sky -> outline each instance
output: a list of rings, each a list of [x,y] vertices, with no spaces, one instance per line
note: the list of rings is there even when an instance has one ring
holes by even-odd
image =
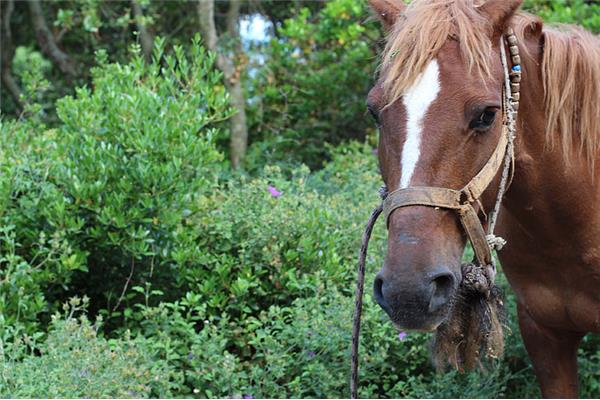
[[[267,22],[260,14],[255,14],[242,19],[241,18],[240,25],[240,32],[241,36],[244,41],[261,42],[267,41],[269,38],[268,34],[268,30],[270,22]]]

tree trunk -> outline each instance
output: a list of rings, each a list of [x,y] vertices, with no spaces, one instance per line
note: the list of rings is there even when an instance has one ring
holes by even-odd
[[[12,31],[10,25],[10,20],[14,7],[13,0],[9,0],[2,6],[1,34],[0,40],[1,54],[1,80],[5,87],[11,95],[17,107],[17,113],[21,112],[24,105],[21,99],[21,91],[12,74],[12,63],[15,52],[15,47],[12,41]]]
[[[143,11],[139,3],[135,0],[131,0],[132,12],[135,20],[140,42],[141,47],[145,58],[148,63],[151,62],[154,40],[152,33],[148,29],[143,20]]]
[[[31,15],[33,27],[34,27],[38,43],[43,53],[53,61],[53,63],[57,65],[62,72],[70,77],[76,77],[76,71],[75,64],[69,56],[58,47],[54,36],[48,27],[42,9],[41,4],[39,0],[29,0],[29,7]]]
[[[247,150],[248,135],[245,108],[245,99],[240,77],[242,67],[226,57],[223,52],[219,50],[217,44],[218,38],[214,18],[214,0],[198,0],[198,12],[200,29],[206,46],[209,50],[217,54],[216,64],[223,74],[225,79],[225,84],[231,97],[231,105],[238,111],[231,117],[230,150],[232,167],[236,169],[241,167]],[[242,55],[242,48],[238,28],[240,0],[232,0],[227,14],[227,30],[232,39],[236,41],[235,52],[237,58]]]

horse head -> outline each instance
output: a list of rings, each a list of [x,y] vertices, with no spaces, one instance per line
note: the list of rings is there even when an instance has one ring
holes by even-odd
[[[457,1],[422,0],[406,6],[401,1],[385,0],[370,0],[371,6],[389,34],[378,79],[368,96],[367,105],[380,131],[378,156],[383,179],[389,191],[412,187],[433,187],[460,190],[486,165],[501,139],[503,122],[503,96],[504,70],[501,60],[500,39],[510,18],[523,0],[490,0],[484,3],[473,0]],[[445,207],[415,206],[396,208],[388,217],[388,246],[384,263],[374,282],[375,298],[398,328],[403,329],[433,331],[446,319],[462,279],[461,262],[467,238],[456,212]],[[485,210],[491,210],[497,195],[499,176],[495,176],[494,181],[475,204],[476,211],[484,221]]]

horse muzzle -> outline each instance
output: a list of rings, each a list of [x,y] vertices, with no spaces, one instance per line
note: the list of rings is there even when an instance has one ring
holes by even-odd
[[[437,268],[424,279],[415,280],[409,279],[404,274],[403,279],[395,279],[391,277],[386,277],[384,270],[376,276],[374,283],[374,295],[377,302],[387,313],[394,324],[399,328],[409,330],[432,331],[446,318],[451,301],[457,289],[459,280],[449,268],[441,266]]]

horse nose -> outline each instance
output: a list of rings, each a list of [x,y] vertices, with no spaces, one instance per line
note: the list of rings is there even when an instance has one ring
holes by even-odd
[[[381,273],[379,273],[376,277],[374,283],[374,295],[375,299],[380,306],[389,314],[391,314],[391,311],[388,304],[383,295],[383,289],[382,291],[383,283],[383,278],[381,277]]]
[[[447,304],[452,296],[456,288],[456,277],[447,269],[446,269],[439,272],[432,277],[430,282],[431,292],[432,293],[428,310],[433,313],[439,310]]]
[[[407,276],[403,280],[400,275],[393,278],[385,278],[382,271],[375,277],[374,286],[374,296],[376,301],[387,313],[390,317],[394,318],[401,314],[411,314],[418,310],[412,308],[420,308],[423,313],[429,313],[434,314],[442,309],[448,304],[454,293],[457,287],[457,280],[454,274],[446,267],[439,267],[432,273],[428,274],[423,278],[413,281]]]

